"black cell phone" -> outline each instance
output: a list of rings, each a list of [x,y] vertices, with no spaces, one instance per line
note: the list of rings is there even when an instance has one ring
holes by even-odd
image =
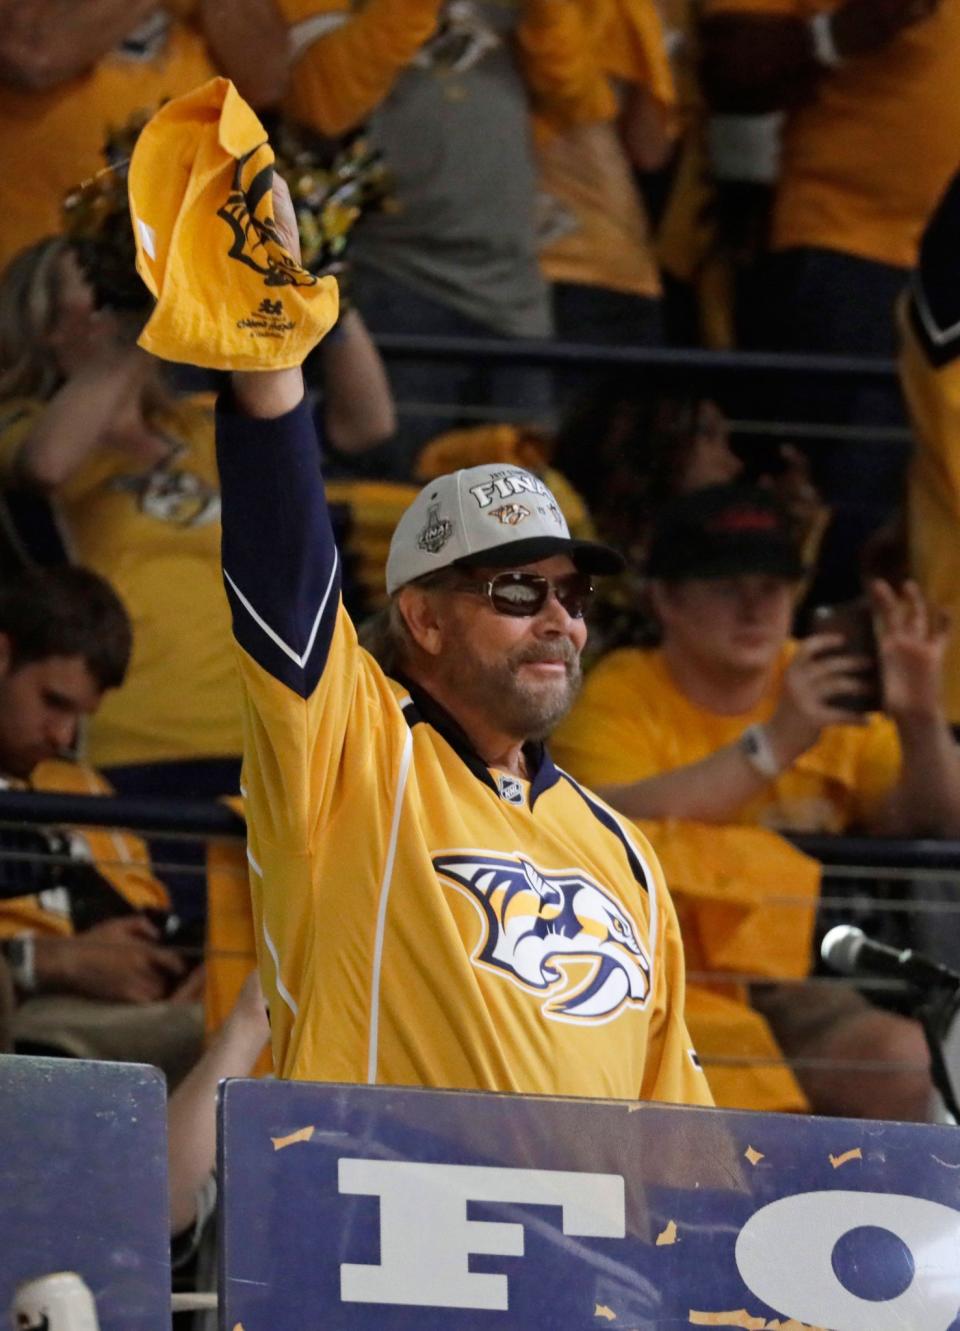
[[[833,634],[843,638],[843,644],[837,647],[835,654],[857,656],[869,662],[859,674],[868,687],[866,692],[854,694],[839,694],[827,700],[832,706],[859,713],[882,710],[882,684],[872,607],[865,597],[835,605],[815,607],[811,615],[811,632],[818,634]]]

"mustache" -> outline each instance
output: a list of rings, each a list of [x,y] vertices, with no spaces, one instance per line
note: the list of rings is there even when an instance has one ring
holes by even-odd
[[[510,657],[510,664],[514,667],[526,663],[549,662],[563,662],[569,669],[579,666],[579,651],[569,638],[559,638],[549,642],[532,644],[518,649]]]

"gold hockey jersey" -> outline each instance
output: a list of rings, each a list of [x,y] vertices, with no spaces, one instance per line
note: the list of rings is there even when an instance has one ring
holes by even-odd
[[[226,402],[218,418],[223,515],[224,579],[231,605],[245,700],[244,780],[252,890],[261,968],[270,1005],[275,1068],[282,1077],[708,1103],[711,1097],[685,1028],[683,957],[674,911],[650,847],[609,809],[556,767],[542,745],[529,750],[531,783],[486,768],[454,720],[418,689],[386,675],[360,645],[339,600],[339,562],[326,513],[316,436],[305,404],[277,421],[246,419]]]

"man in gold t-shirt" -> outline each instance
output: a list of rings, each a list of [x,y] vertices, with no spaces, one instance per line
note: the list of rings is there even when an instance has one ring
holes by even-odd
[[[657,650],[624,649],[602,660],[589,677],[580,701],[553,741],[560,760],[577,778],[591,783],[622,812],[641,820],[663,862],[678,903],[689,970],[698,973],[687,1004],[689,1019],[719,1103],[755,1108],[802,1108],[804,1101],[786,1069],[776,1066],[777,1046],[755,1006],[760,1001],[791,1056],[918,1063],[914,1072],[897,1076],[798,1074],[813,1107],[829,1112],[902,1118],[923,1117],[929,1090],[922,1037],[917,1025],[817,986],[749,992],[748,980],[802,980],[808,971],[818,885],[815,866],[774,835],[776,830],[839,832],[855,828],[887,835],[954,834],[960,825],[960,758],[938,703],[944,633],[911,585],[899,596],[883,583],[874,588],[885,714],[856,711],[864,690],[863,664],[838,637],[820,633],[796,644],[789,636],[801,564],[782,512],[765,492],[725,485],[682,498],[665,512],[654,535],[649,562],[654,606],[663,641]],[[732,1044],[745,1060],[743,1072],[709,1064],[710,1054],[730,1054]]]

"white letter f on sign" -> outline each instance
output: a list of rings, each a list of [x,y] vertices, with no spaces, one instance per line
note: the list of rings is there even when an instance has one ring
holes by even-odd
[[[342,1264],[341,1269],[341,1299],[346,1302],[499,1310],[508,1309],[508,1287],[506,1275],[469,1272],[467,1259],[471,1253],[522,1257],[524,1249],[523,1224],[468,1220],[467,1203],[473,1201],[561,1207],[563,1233],[576,1236],[621,1238],[625,1236],[624,1182],[620,1175],[430,1164],[346,1158],[339,1161],[339,1191],[343,1194],[375,1195],[380,1198],[380,1265]]]

